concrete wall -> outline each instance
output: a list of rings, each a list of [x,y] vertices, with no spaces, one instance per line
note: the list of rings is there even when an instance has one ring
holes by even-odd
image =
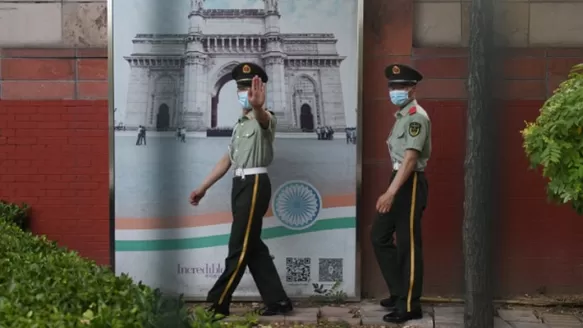
[[[0,1],[0,67],[0,198],[12,201],[26,201],[33,206],[33,229],[104,264],[109,262],[107,144],[107,63],[104,1],[75,2],[62,0],[35,4],[27,1]],[[463,212],[463,160],[464,156],[467,61],[468,20],[466,14],[469,2],[414,2],[410,0],[365,0],[363,144],[363,205],[359,210],[363,258],[362,279],[364,296],[382,296],[387,293],[372,253],[369,236],[376,198],[386,187],[390,165],[385,140],[394,118],[387,97],[383,68],[393,62],[409,63],[420,69],[427,78],[420,87],[420,101],[433,119],[434,154],[428,170],[430,189],[429,207],[424,221],[425,295],[460,295],[463,287],[461,240],[461,223]],[[500,193],[500,215],[496,232],[497,258],[497,295],[534,294],[543,288],[550,294],[583,293],[583,237],[583,221],[567,208],[546,204],[544,182],[536,171],[528,170],[519,132],[526,120],[534,120],[543,101],[566,75],[572,65],[583,61],[583,41],[578,16],[583,2],[499,1],[499,29],[513,49],[504,52],[499,106],[504,114],[499,123]]]

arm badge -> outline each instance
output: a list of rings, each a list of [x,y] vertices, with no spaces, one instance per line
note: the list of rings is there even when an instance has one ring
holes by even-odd
[[[416,137],[420,134],[421,130],[421,124],[417,122],[412,122],[409,124],[408,131],[409,135],[412,137]]]

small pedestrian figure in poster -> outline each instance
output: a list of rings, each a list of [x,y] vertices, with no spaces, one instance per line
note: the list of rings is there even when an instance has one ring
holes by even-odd
[[[351,131],[351,130],[347,128],[345,129],[346,139],[346,144],[348,144],[352,142]]]
[[[182,143],[186,143],[186,138],[185,140],[186,134],[186,129],[187,128],[184,127],[180,128],[180,140]]]
[[[271,195],[271,184],[267,169],[274,159],[274,143],[277,120],[275,114],[265,109],[265,87],[268,77],[262,67],[252,63],[241,63],[232,70],[232,78],[236,81],[239,101],[243,110],[242,114],[234,128],[228,151],[219,161],[208,177],[190,195],[190,203],[194,206],[198,205],[208,189],[226,174],[230,169],[234,167],[231,198],[233,220],[228,245],[228,252],[225,269],[207,295],[207,302],[212,304],[209,310],[216,315],[228,316],[232,295],[240,282],[247,266],[266,306],[259,313],[264,316],[284,315],[293,310],[293,306],[284,289],[268,247],[261,239],[262,222],[270,203]]]
[[[138,130],[138,134],[136,144],[138,146],[143,144],[145,147],[146,143],[146,130],[144,126],[140,125],[139,124]]]
[[[326,139],[329,140],[333,140],[333,137],[334,131],[331,127],[327,126],[326,129]]]
[[[349,144],[355,144],[356,142],[356,128],[352,127],[353,128],[346,128],[345,132],[346,134],[346,143]]]

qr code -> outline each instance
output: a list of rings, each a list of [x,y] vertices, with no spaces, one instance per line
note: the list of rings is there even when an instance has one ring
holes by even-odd
[[[311,277],[311,258],[291,258],[287,257],[286,260],[286,282],[309,282]]]
[[[319,282],[342,282],[343,278],[343,258],[320,258],[319,261]]]

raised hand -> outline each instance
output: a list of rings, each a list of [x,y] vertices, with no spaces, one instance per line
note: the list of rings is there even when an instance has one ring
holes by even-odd
[[[248,92],[248,99],[251,106],[255,109],[262,108],[265,102],[265,85],[258,76],[255,76],[252,81],[252,85]]]

